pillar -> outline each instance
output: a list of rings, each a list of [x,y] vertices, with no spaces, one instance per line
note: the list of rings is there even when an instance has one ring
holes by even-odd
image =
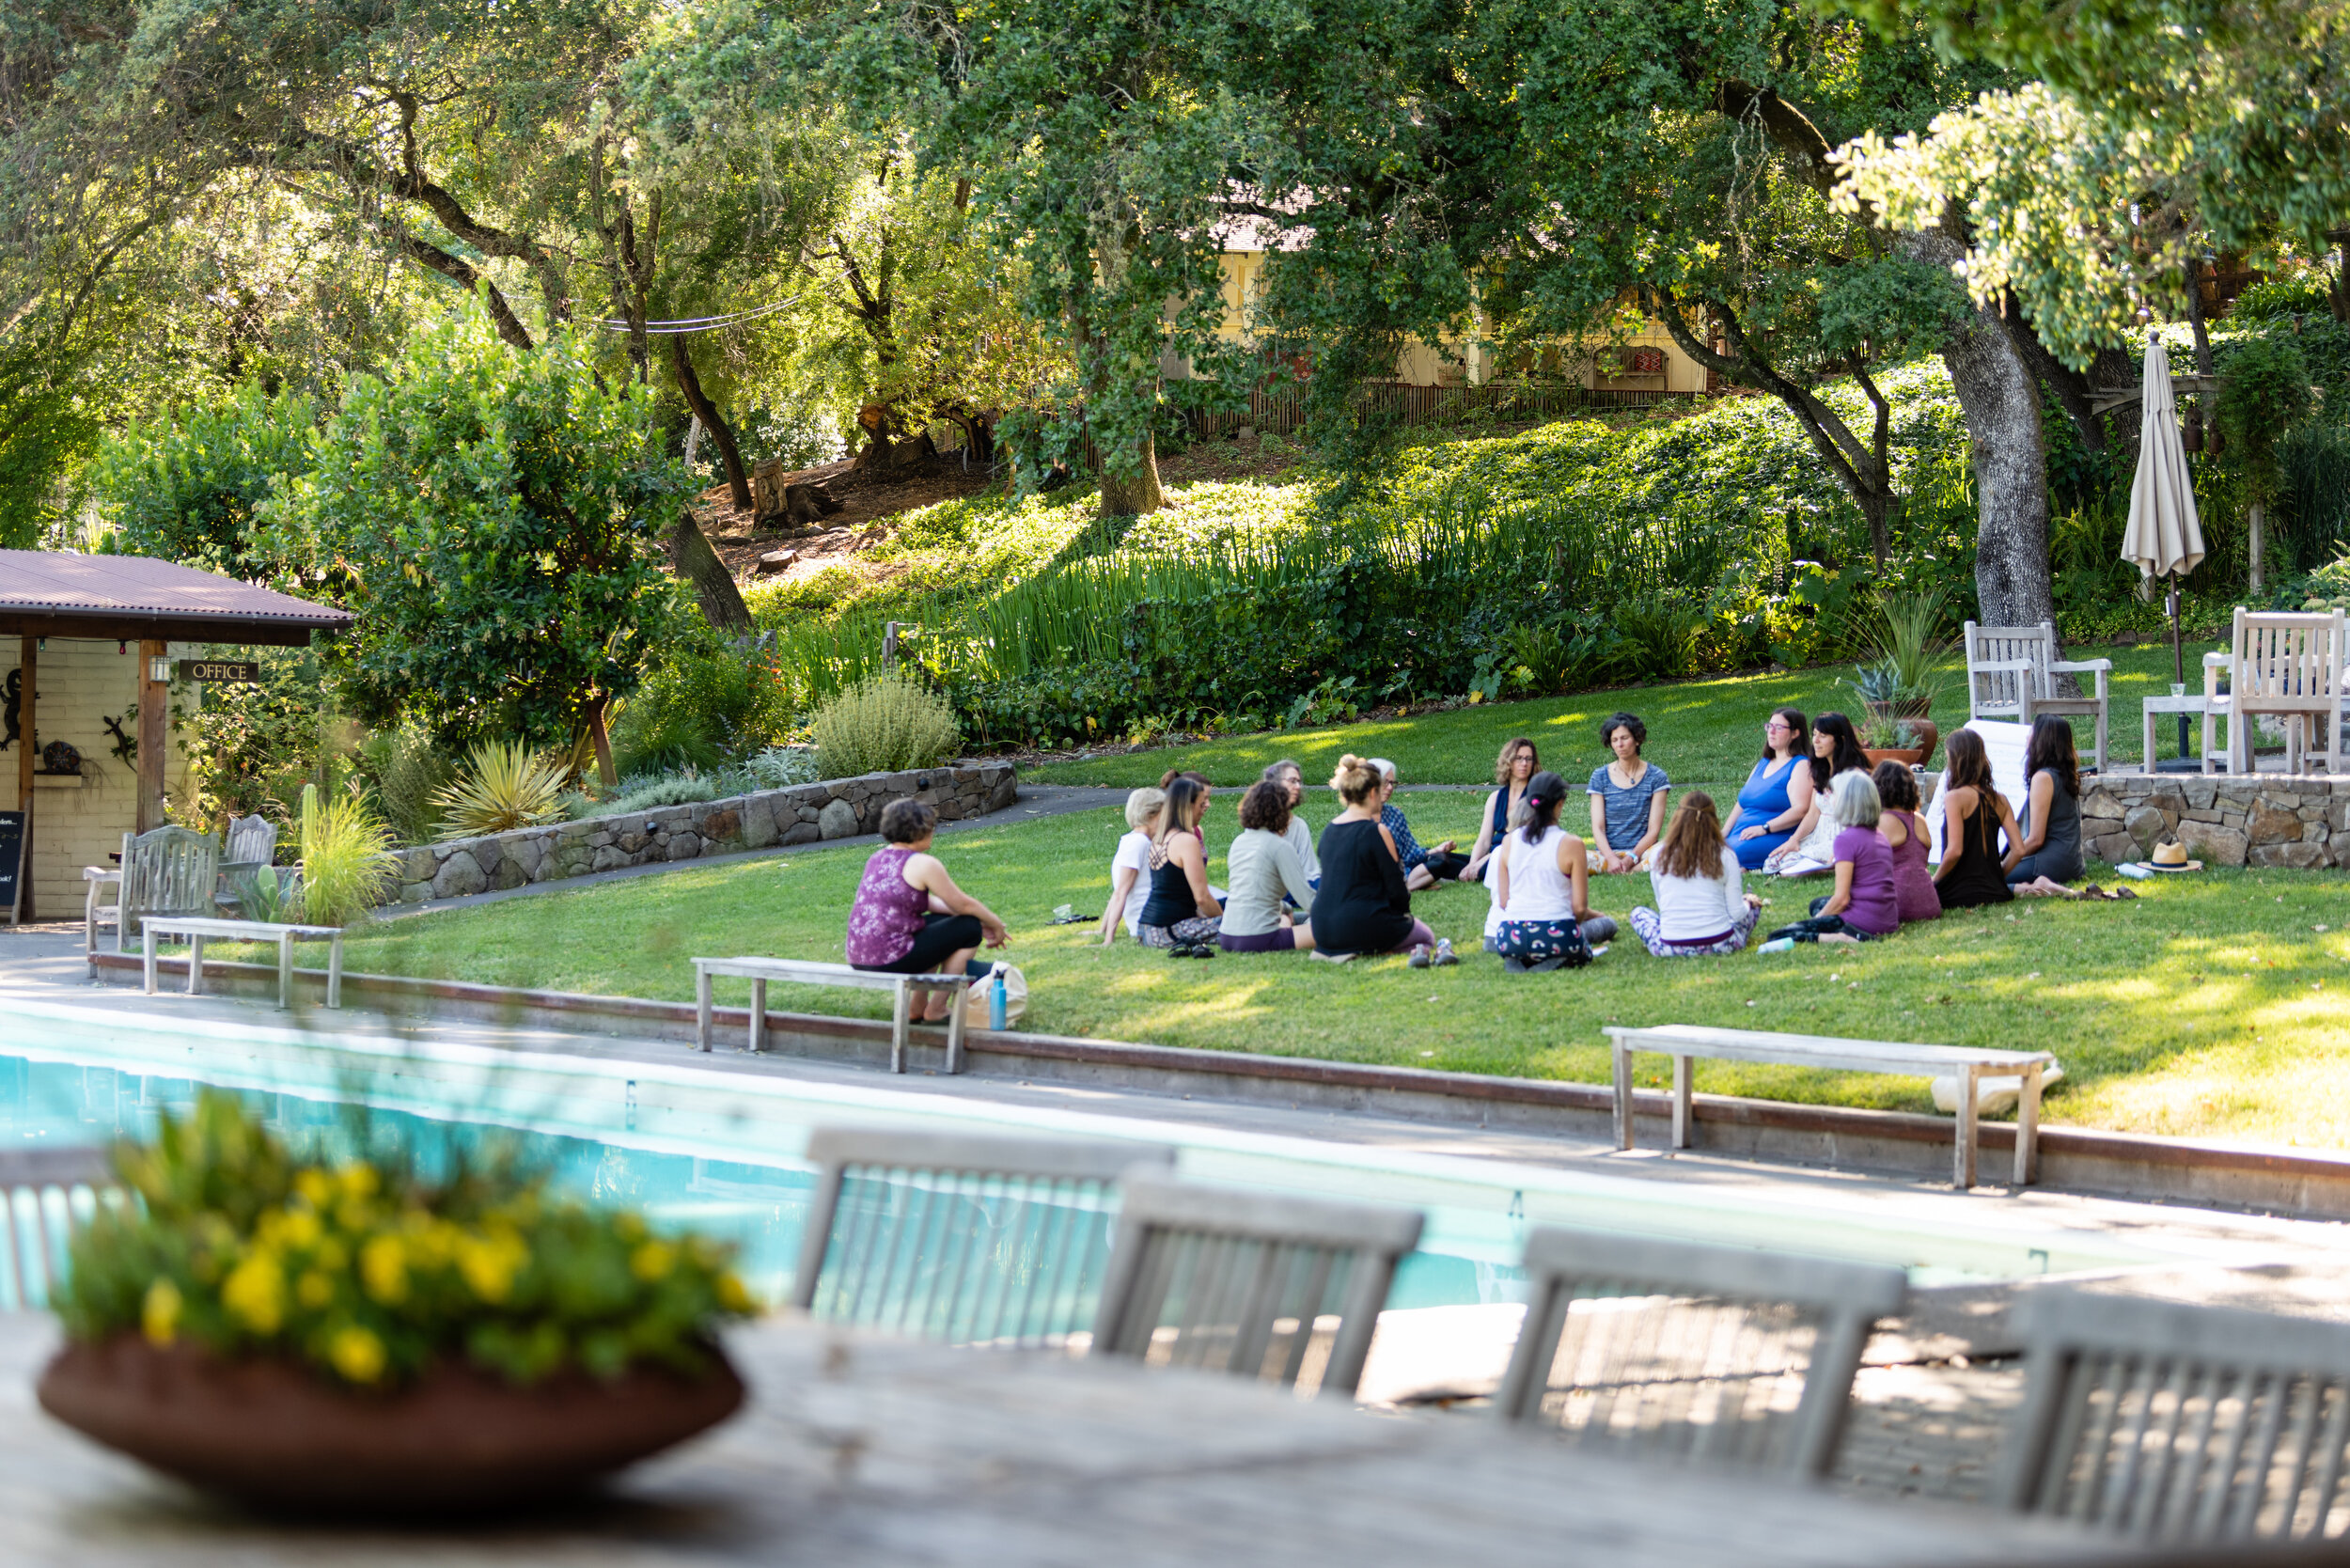
[[[154,662],[165,656],[165,642],[152,639],[140,642],[138,719],[136,831],[143,834],[164,824],[164,799],[168,728],[168,682],[154,680]]]
[[[34,846],[34,774],[36,762],[36,698],[39,637],[27,635],[21,637],[20,657],[21,682],[18,759],[18,805],[24,818],[21,863],[18,879],[19,900],[14,917],[21,924],[35,919],[32,870]]]

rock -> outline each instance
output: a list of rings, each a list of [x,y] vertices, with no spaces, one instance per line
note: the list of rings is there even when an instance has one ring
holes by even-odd
[[[705,812],[697,815],[694,830],[706,841],[722,842],[737,839],[742,833],[742,818],[738,811],[721,803],[715,803]]]
[[[606,846],[597,850],[589,867],[590,871],[597,872],[622,868],[633,863],[631,855],[615,846]]]
[[[2217,780],[2200,779],[2187,783],[2184,788],[2184,793],[2188,805],[2196,808],[2208,809],[2217,802]]]
[[[2191,857],[2200,858],[2211,864],[2239,866],[2244,864],[2249,847],[2245,834],[2233,828],[2185,819],[2179,825],[2178,838]]]
[[[822,838],[825,839],[840,839],[856,835],[859,829],[858,815],[854,808],[847,801],[837,799],[824,806],[820,814],[817,825]]]
[[[505,889],[520,886],[531,880],[521,863],[510,855],[503,859],[492,883],[496,888]]]
[[[447,898],[467,896],[484,891],[488,886],[488,880],[479,864],[471,854],[460,849],[448,856],[431,882],[435,898]]]
[[[2250,814],[2247,833],[2248,843],[2254,846],[2295,841],[2301,838],[2301,823],[2297,813],[2264,800],[2256,804]]]
[[[692,831],[681,830],[669,835],[665,851],[666,858],[670,861],[681,861],[698,857],[702,854],[703,840]]]
[[[406,850],[401,855],[399,874],[404,884],[429,883],[437,872],[439,860],[431,847],[417,847]],[[2342,806],[2346,811],[2350,811],[2350,801],[2345,801]]]
[[[742,841],[746,849],[759,849],[771,846],[777,841],[778,834],[772,798],[763,795],[749,797],[740,814]]]
[[[2080,798],[2080,812],[2083,818],[2094,820],[2118,819],[2125,816],[2125,805],[2101,789],[2092,788]]]
[[[2321,868],[2327,864],[2329,857],[2326,847],[2320,844],[2304,842],[2259,846],[2250,850],[2248,863],[2254,866],[2265,867],[2281,866],[2305,870]]]
[[[433,896],[432,884],[429,879],[401,884],[399,893],[399,902],[402,903],[419,903],[427,901]]]
[[[813,823],[803,822],[794,824],[780,837],[779,843],[788,846],[815,841],[821,837],[821,830]]]
[[[2114,833],[2090,840],[2089,849],[2092,857],[2109,863],[2117,863],[2137,857],[2141,852],[2136,843],[2127,834]]]
[[[2123,829],[2137,845],[2141,854],[2150,854],[2154,843],[2169,830],[2169,823],[2163,812],[2150,806],[2140,806],[2127,812],[2123,821]]]

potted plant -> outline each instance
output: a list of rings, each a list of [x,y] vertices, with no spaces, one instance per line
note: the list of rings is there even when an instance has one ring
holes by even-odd
[[[1913,740],[1922,760],[1931,756],[1940,738],[1929,716],[1946,683],[1937,665],[1946,649],[1940,632],[1948,599],[1940,590],[1882,595],[1852,626],[1852,637],[1865,656],[1849,682],[1871,719],[1888,724],[1900,719],[1913,722]],[[1905,750],[1911,746],[1888,746],[1880,749]]]
[[[1920,718],[1893,718],[1872,713],[1858,726],[1861,748],[1872,767],[1888,760],[1908,766],[1921,766],[1938,742],[1938,731],[1931,720]]]
[[[446,1160],[436,1175],[397,1154],[333,1160],[298,1156],[229,1094],[206,1090],[186,1117],[165,1116],[152,1145],[118,1147],[116,1165],[135,1201],[102,1210],[72,1246],[70,1277],[55,1302],[69,1340],[39,1382],[42,1407],[87,1435],[180,1478],[267,1507],[399,1514],[517,1504],[579,1486],[709,1427],[737,1409],[744,1390],[715,1340],[717,1326],[752,1309],[723,1245],[656,1232],[635,1213],[594,1208],[552,1192],[544,1177],[496,1154]]]

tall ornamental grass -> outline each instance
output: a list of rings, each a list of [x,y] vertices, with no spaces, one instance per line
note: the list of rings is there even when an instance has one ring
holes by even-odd
[[[346,926],[381,903],[395,885],[397,862],[390,834],[361,795],[347,793],[322,804],[314,786],[305,786],[301,831],[302,885],[299,897],[302,920],[308,924]]]
[[[832,778],[930,767],[954,755],[960,745],[960,729],[954,713],[943,698],[916,682],[894,674],[859,682],[816,713],[811,724],[821,776]]]

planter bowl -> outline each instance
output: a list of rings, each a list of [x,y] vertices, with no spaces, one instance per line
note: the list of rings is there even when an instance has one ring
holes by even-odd
[[[575,1490],[720,1422],[741,1406],[745,1390],[731,1366],[713,1349],[712,1369],[699,1379],[640,1367],[607,1384],[573,1371],[525,1388],[461,1363],[439,1363],[407,1387],[379,1394],[346,1389],[306,1368],[272,1359],[223,1360],[187,1343],[159,1349],[133,1333],[97,1343],[70,1343],[54,1358],[39,1381],[39,1402],[51,1415],[92,1438],[195,1485],[271,1511],[395,1517],[509,1509]]]
[[[1912,766],[1921,765],[1930,760],[1941,740],[1937,727],[1931,721],[1919,716],[1905,716],[1920,744],[1915,746],[1903,748],[1862,749],[1872,767],[1882,761],[1892,760]]]

